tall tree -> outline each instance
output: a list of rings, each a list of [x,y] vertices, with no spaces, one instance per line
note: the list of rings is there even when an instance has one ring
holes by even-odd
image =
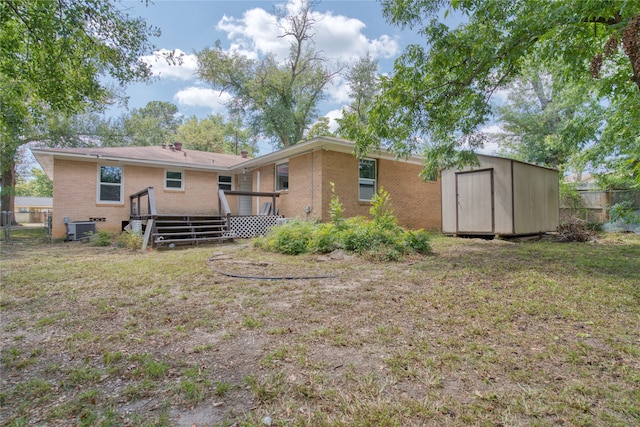
[[[359,133],[361,133],[368,123],[368,111],[373,103],[378,91],[379,78],[377,61],[374,60],[367,54],[350,67],[346,75],[346,81],[349,86],[349,95],[351,99],[351,103],[342,110],[342,117],[337,120],[339,125],[337,133],[342,137],[349,139],[357,138]]]
[[[598,97],[608,103],[606,125],[592,157],[613,155],[637,162],[640,144],[636,140],[640,125],[640,31],[640,13],[636,0],[605,1],[471,0],[382,0],[384,14],[392,24],[417,29],[425,38],[424,46],[410,45],[396,61],[393,76],[382,80],[382,92],[370,112],[370,126],[358,135],[357,152],[361,154],[384,145],[399,154],[407,154],[426,142],[425,171],[429,176],[443,167],[458,166],[474,161],[474,151],[483,138],[476,138],[478,129],[493,113],[491,100],[496,91],[518,76],[525,60],[552,65],[564,69],[564,81],[579,80],[591,73],[596,79]],[[464,16],[467,20],[453,29],[438,20],[443,13]]]
[[[178,107],[170,102],[156,101],[150,101],[144,108],[132,110],[131,114],[122,118],[122,123],[125,145],[146,146],[172,143],[179,125],[181,124],[182,118],[178,114]]]
[[[26,142],[24,132],[38,123],[44,111],[49,110],[71,114],[76,114],[90,107],[98,108],[110,100],[111,94],[103,83],[104,77],[109,76],[121,84],[146,79],[151,75],[149,67],[139,59],[151,51],[150,37],[159,35],[159,30],[147,26],[143,19],[130,17],[115,0],[3,0],[0,5],[0,131],[2,182],[2,210],[13,210],[13,196],[15,181],[15,158],[18,147]]]
[[[593,92],[591,82],[564,81],[559,70],[543,68],[536,64],[524,66],[520,77],[507,87],[508,98],[506,103],[496,108],[497,118],[506,132],[496,136],[507,152],[521,160],[564,170],[571,166],[580,169],[583,162],[581,154],[585,148],[595,143],[599,135],[599,130],[602,126],[603,109]]]
[[[310,1],[302,0],[298,13],[285,17],[281,37],[291,40],[289,54],[284,62],[279,62],[274,53],[268,53],[264,58],[257,60],[250,59],[237,52],[225,52],[218,41],[215,47],[202,50],[198,54],[198,72],[201,78],[210,83],[214,88],[231,93],[234,98],[229,107],[233,111],[243,112],[247,114],[253,127],[265,136],[272,139],[279,147],[286,147],[301,141],[305,131],[318,115],[317,107],[324,94],[324,88],[334,75],[324,66],[325,58],[313,48],[312,40],[314,20]]]
[[[26,179],[24,178],[18,178],[16,186],[16,195],[19,196],[46,197],[52,197],[53,193],[53,183],[43,171],[39,168],[33,168],[30,172],[30,177]]]
[[[205,118],[199,120],[194,116],[184,121],[181,126],[177,129],[176,140],[184,143],[185,148],[196,150],[232,154],[237,154],[240,150],[245,150],[252,155],[257,151],[256,141],[251,138],[251,132],[247,129],[243,128],[238,120],[227,120],[221,115],[210,115]]]

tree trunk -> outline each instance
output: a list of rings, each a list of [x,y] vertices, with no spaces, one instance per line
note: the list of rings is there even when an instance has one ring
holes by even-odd
[[[2,167],[2,179],[1,202],[1,212],[14,212],[15,177],[15,162],[4,161]],[[12,225],[16,225],[13,214],[8,217],[12,219]],[[4,222],[5,217],[3,214],[2,219],[2,226],[6,225]]]
[[[14,213],[15,177],[15,163],[16,149],[9,144],[2,143],[2,151],[0,154],[0,162],[1,180],[2,187],[0,193],[0,211]],[[9,215],[12,221],[12,225],[15,225],[14,215]],[[4,218],[1,225],[4,226]]]

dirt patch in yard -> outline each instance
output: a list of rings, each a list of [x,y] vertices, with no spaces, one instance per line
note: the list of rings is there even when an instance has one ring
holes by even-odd
[[[254,250],[248,241],[229,245],[138,252],[73,243],[57,244],[3,243],[2,254],[0,425],[165,425],[170,426],[269,425],[530,425],[634,424],[640,420],[636,381],[640,378],[639,294],[640,238],[628,234],[601,238],[599,243],[512,242],[434,237],[432,255],[412,257],[397,263],[373,263],[358,257],[285,256]]]

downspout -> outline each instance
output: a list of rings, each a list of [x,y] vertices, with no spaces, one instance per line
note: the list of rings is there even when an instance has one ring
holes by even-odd
[[[314,151],[311,151],[310,156],[310,204],[305,211],[307,219],[308,219],[311,212],[312,212],[314,198],[313,200],[314,182],[314,169],[313,167],[314,163],[313,159],[314,155]]]

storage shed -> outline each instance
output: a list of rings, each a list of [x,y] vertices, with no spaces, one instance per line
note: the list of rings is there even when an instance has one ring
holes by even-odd
[[[557,170],[500,157],[478,155],[480,165],[459,170],[453,169],[444,170],[441,175],[442,205],[442,229],[445,234],[479,236],[515,236],[536,234],[540,232],[555,231],[559,224],[559,175]]]

